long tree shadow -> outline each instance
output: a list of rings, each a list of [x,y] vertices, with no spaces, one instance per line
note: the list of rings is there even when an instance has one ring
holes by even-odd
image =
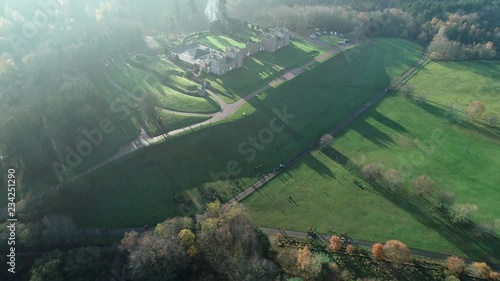
[[[443,207],[438,207],[428,198],[416,195],[404,188],[390,189],[384,187],[381,178],[374,180],[364,180],[371,185],[374,192],[388,200],[400,208],[406,211],[416,218],[418,221],[435,230],[443,237],[453,244],[468,256],[472,258],[496,263],[500,262],[500,237],[490,232],[482,235],[478,235],[479,226],[470,220],[464,223],[453,223],[450,218],[448,209]],[[349,163],[349,158],[337,150],[331,147],[328,147],[322,152],[334,161],[345,166]]]
[[[322,150],[322,153],[327,156],[332,160],[344,166],[348,164],[349,160],[349,158],[331,146],[328,146]]]
[[[373,118],[382,124],[400,133],[410,134],[409,133],[405,127],[386,116],[382,114],[376,110],[371,110],[369,116]]]
[[[358,121],[357,126],[353,127],[353,131],[354,130],[364,138],[372,142],[378,146],[383,147],[387,147],[387,143],[391,143],[393,144],[395,143],[391,137],[374,126],[370,124],[365,120],[362,120]],[[370,114],[372,113],[371,111]]]
[[[500,239],[497,235],[488,234],[481,238],[477,235],[478,226],[473,222],[469,222],[457,224],[452,222],[449,216],[449,211],[442,208],[438,208],[429,200],[425,197],[414,195],[404,188],[399,188],[395,190],[391,190],[383,187],[380,179],[373,181],[368,181],[377,191],[381,195],[399,207],[413,215],[419,221],[425,225],[435,230],[442,236],[462,251],[472,258],[493,262],[498,262],[500,258],[498,254],[500,251]]]
[[[324,177],[328,177],[334,179],[335,177],[334,173],[327,166],[312,155],[310,154],[309,154],[304,157],[303,162],[307,165],[313,170],[317,172],[319,174]]]
[[[481,126],[477,123],[464,119],[460,117],[455,114],[451,114],[450,111],[443,107],[429,102],[423,102],[418,105],[423,109],[437,117],[445,119],[446,121],[461,127],[479,132],[487,136],[494,138],[498,138],[500,135],[500,128],[493,126]]]

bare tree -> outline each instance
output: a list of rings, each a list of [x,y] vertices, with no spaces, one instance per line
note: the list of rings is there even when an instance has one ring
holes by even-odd
[[[334,142],[334,140],[333,136],[329,134],[325,134],[320,138],[319,147],[320,151],[322,151],[329,146]]]
[[[183,229],[187,229],[193,226],[190,218],[175,218],[158,225],[154,232],[147,232],[139,236],[136,232],[127,233],[122,240],[121,248],[129,253],[128,258],[128,264],[132,274],[136,279],[157,280],[172,280],[178,277],[178,273],[187,267],[191,258],[185,248],[181,239],[179,239],[178,234]]]
[[[362,167],[361,171],[360,171],[364,178],[373,180],[377,177],[380,176],[384,167],[382,164],[378,163],[371,163]]]
[[[485,110],[485,108],[484,104],[480,101],[472,101],[470,102],[469,102],[466,112],[471,119],[473,118],[477,118],[482,116]]]
[[[469,219],[470,215],[478,210],[477,206],[473,204],[456,204],[451,207],[450,214],[453,223],[460,223],[465,222]]]
[[[416,178],[412,181],[413,186],[416,188],[418,194],[421,195],[431,195],[434,189],[435,183],[430,177],[426,175],[423,175]]]
[[[197,220],[200,230],[197,236],[198,248],[205,261],[219,274],[229,280],[243,280],[251,274],[263,273],[262,269],[254,268],[254,266],[266,266],[265,271],[272,275],[277,274],[275,264],[263,260],[268,260],[265,255],[266,250],[263,244],[254,224],[248,214],[245,213],[240,205],[234,204],[228,205],[212,204],[207,207],[207,212],[202,216],[198,216]],[[268,275],[264,280],[272,280]],[[262,261],[256,261],[255,258],[262,259]]]
[[[448,270],[454,274],[460,274],[463,272],[465,265],[465,263],[463,259],[459,257],[453,256],[449,256],[446,261]]]
[[[403,177],[397,170],[393,169],[389,169],[383,174],[383,178],[386,185],[389,189],[393,190],[397,188],[402,186],[404,181]]]

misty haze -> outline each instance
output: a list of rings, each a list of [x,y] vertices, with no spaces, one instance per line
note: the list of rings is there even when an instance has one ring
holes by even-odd
[[[171,280],[208,281],[409,280],[500,280],[500,96],[500,1],[496,0],[141,0],[0,0],[0,281],[140,281]]]

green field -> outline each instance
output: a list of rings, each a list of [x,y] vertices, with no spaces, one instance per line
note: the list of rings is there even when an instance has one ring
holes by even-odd
[[[227,199],[254,180],[257,173],[269,171],[305,147],[388,85],[392,79],[403,73],[415,63],[424,49],[420,46],[408,41],[392,39],[380,39],[332,58],[289,82],[267,92],[250,101],[226,121],[175,138],[158,145],[141,150],[96,172],[82,180],[81,185],[90,190],[82,195],[72,194],[65,197],[57,206],[57,211],[72,215],[80,226],[108,226],[125,227],[152,224],[171,216],[203,209],[204,203],[213,199],[200,196],[204,192],[217,190],[223,199]],[[253,158],[247,137],[257,136],[271,126],[269,122],[285,112],[293,115],[285,130],[266,137],[264,148],[260,147]],[[236,160],[241,168],[232,181],[222,177],[216,177],[218,173],[234,166]],[[181,192],[187,200],[186,207],[171,198]],[[245,151],[238,150],[242,144]]]
[[[252,93],[284,72],[284,69],[292,69],[304,65],[316,57],[325,53],[327,51],[306,41],[294,40],[291,45],[274,53],[260,52],[251,57],[245,59],[243,67],[230,72],[221,77],[213,74],[209,75],[208,79],[212,86],[216,88],[227,102],[233,102]]]
[[[500,82],[500,62],[493,62],[484,61],[482,62],[431,62],[421,69],[418,74],[410,83],[415,89],[415,94],[424,96],[429,100],[443,105],[456,104],[459,108],[459,110],[464,111],[471,100],[478,100],[484,103],[485,107],[485,116],[489,113],[500,113]]]
[[[397,239],[405,242],[411,247],[452,254],[466,254],[472,257],[485,259],[498,258],[500,242],[496,239],[477,242],[472,229],[453,226],[442,212],[432,209],[432,204],[416,195],[411,186],[411,180],[420,175],[429,175],[436,183],[436,191],[452,191],[456,196],[456,203],[469,203],[477,205],[479,210],[472,218],[475,223],[491,223],[500,217],[500,191],[497,187],[500,177],[496,170],[500,163],[499,137],[492,137],[470,128],[456,126],[445,119],[442,109],[429,105],[418,106],[401,97],[391,97],[357,121],[337,139],[334,145],[326,153],[313,152],[302,158],[279,179],[272,182],[243,202],[259,225],[301,230],[313,227],[326,234],[328,230],[346,232],[359,239],[382,242],[391,239]],[[400,192],[387,192],[379,186],[373,186],[363,189],[353,185],[353,179],[360,177],[344,168],[348,158],[359,166],[375,162],[381,163],[387,168],[399,170],[405,178],[405,189]],[[297,205],[288,202],[288,196],[292,196]],[[456,79],[449,74],[450,81]]]

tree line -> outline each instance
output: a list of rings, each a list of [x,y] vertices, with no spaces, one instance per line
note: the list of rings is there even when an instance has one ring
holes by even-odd
[[[236,14],[243,14],[243,10],[252,7],[258,11],[251,16],[245,15],[252,20],[271,25],[285,25],[298,32],[306,32],[316,28],[341,32],[348,34],[354,39],[364,39],[372,37],[397,37],[419,41],[425,44],[430,44],[429,48],[432,58],[437,59],[455,60],[464,59],[487,59],[498,58],[497,47],[500,43],[500,25],[498,21],[500,17],[500,5],[498,1],[488,0],[454,1],[403,1],[399,2],[379,1],[367,1],[364,5],[356,1],[348,5],[340,1],[315,1],[304,3],[289,2],[277,1],[264,1],[248,3],[239,3],[233,6],[232,12]]]
[[[459,277],[471,276],[499,280],[499,273],[492,270],[486,263],[477,262],[467,266],[462,258],[453,256],[448,258],[444,266],[434,263],[420,261],[411,255],[411,250],[403,242],[396,240],[389,240],[384,243],[374,243],[370,249],[344,242],[345,235],[332,235],[327,241],[313,237],[307,238],[290,238],[285,231],[269,237],[262,233],[241,206],[237,204],[229,204],[223,205],[216,201],[206,205],[205,212],[194,217],[178,217],[167,220],[151,228],[147,227],[140,233],[133,231],[125,233],[118,246],[100,247],[82,247],[69,250],[57,250],[47,253],[36,259],[31,268],[25,268],[30,281],[53,281],[64,280],[93,281],[122,280],[150,281],[183,280],[204,281],[261,280],[265,281],[280,280],[324,281],[333,280],[405,280],[409,277],[425,280],[455,280]]]

